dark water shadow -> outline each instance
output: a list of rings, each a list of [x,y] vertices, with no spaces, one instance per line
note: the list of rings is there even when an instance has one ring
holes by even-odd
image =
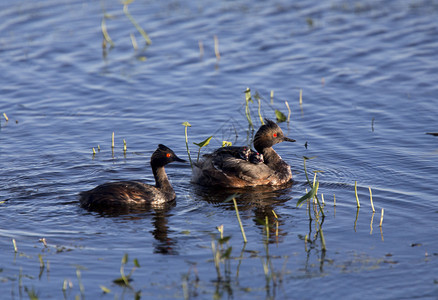
[[[195,198],[220,207],[225,210],[235,210],[234,204],[231,198],[235,197],[239,211],[252,211],[254,224],[263,231],[269,227],[269,243],[278,242],[278,239],[288,234],[281,229],[283,222],[282,218],[275,213],[276,208],[281,205],[292,199],[291,192],[294,183],[291,182],[279,187],[265,186],[242,188],[229,188],[225,189],[205,187],[194,184],[193,191]]]
[[[99,217],[121,219],[125,221],[132,221],[144,219],[152,219],[153,228],[152,235],[157,242],[155,245],[154,253],[157,253],[167,255],[178,255],[177,246],[177,241],[169,236],[171,232],[168,225],[169,218],[172,216],[171,212],[172,208],[176,206],[176,201],[160,205],[160,207],[119,206],[107,207],[94,207],[90,209],[84,209],[91,213],[95,214]]]

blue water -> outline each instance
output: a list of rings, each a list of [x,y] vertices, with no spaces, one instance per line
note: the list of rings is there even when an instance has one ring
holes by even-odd
[[[10,299],[26,299],[35,293],[40,299],[107,298],[161,298],[312,299],[316,298],[435,299],[438,295],[438,231],[438,139],[426,132],[438,132],[438,75],[438,3],[434,1],[335,1],[290,3],[282,0],[273,2],[259,1],[136,1],[128,6],[131,15],[153,40],[149,47],[127,17],[119,1],[18,1],[0,3],[0,203],[0,293]],[[292,167],[295,183],[278,191],[260,189],[239,191],[239,210],[248,242],[244,245],[232,202],[223,201],[236,191],[211,191],[190,183],[191,167],[177,162],[166,168],[177,194],[177,205],[166,210],[107,214],[86,211],[78,206],[78,193],[110,180],[141,180],[154,183],[148,160],[159,142],[172,148],[180,157],[187,158],[183,122],[189,121],[188,136],[192,159],[196,159],[198,148],[191,143],[214,137],[203,153],[221,146],[223,140],[246,145],[253,133],[246,120],[244,91],[248,87],[261,96],[261,116],[274,119],[276,109],[287,115],[286,100],[291,108],[290,122],[280,123],[285,134],[298,142],[278,144],[275,148]],[[322,228],[327,250],[323,251],[315,217],[310,221],[306,204],[297,209],[296,204],[309,187],[304,173],[303,156],[316,158],[305,161],[311,181],[316,173],[325,202]],[[119,277],[123,255],[129,254],[124,273],[129,274],[137,258],[140,267],[135,269],[129,287],[113,283]],[[106,12],[106,28],[115,45],[102,48],[101,22]],[[249,104],[255,129],[260,125],[257,102]],[[232,248],[216,269],[212,247],[223,253]],[[218,225],[231,240],[220,245]],[[353,188],[356,180],[361,207],[358,211]],[[376,211],[373,215],[368,194],[371,186]],[[214,35],[219,43],[220,60],[215,55]],[[115,149],[111,150],[111,132],[115,132]],[[139,48],[134,50],[130,35],[134,35]],[[383,226],[379,227],[382,207],[384,211]],[[267,219],[271,227],[267,232],[263,223]],[[17,250],[15,254],[12,239],[16,240]],[[128,148],[123,153],[123,138]]]

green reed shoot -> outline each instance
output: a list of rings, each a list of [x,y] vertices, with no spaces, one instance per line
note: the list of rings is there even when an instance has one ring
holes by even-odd
[[[221,281],[222,279],[220,264],[222,261],[224,264],[224,272],[226,276],[229,275],[230,271],[230,266],[229,261],[232,250],[232,247],[230,246],[224,249],[222,244],[228,243],[231,237],[230,236],[224,237],[222,236],[223,232],[223,225],[217,227],[217,228],[222,230],[222,231],[220,231],[222,237],[218,240],[217,241],[217,246],[215,241],[213,240],[212,239],[211,246],[212,252],[218,279],[218,281]]]
[[[102,285],[99,285],[99,286],[104,294],[108,294],[111,293],[111,290],[108,288]]]
[[[13,246],[14,248],[14,252],[17,253],[18,253],[18,250],[17,245],[15,239],[12,239]]]
[[[372,193],[371,187],[369,187],[370,196],[370,200],[373,213],[374,211],[375,213],[375,209],[373,204]]]
[[[125,266],[128,262],[128,255],[127,253],[122,257],[120,271],[121,277],[114,280],[112,281],[115,283],[120,285],[124,285],[130,287],[130,286],[129,282],[133,280],[131,278],[133,273],[137,268],[141,267],[140,266],[138,260],[136,259],[133,260],[134,265],[129,274],[127,276],[125,273]]]
[[[108,42],[111,46],[112,47],[116,46],[115,45],[108,33],[106,25],[106,19],[110,17],[106,14],[105,13],[103,19],[102,17],[101,25],[101,29],[104,39],[105,43]]]
[[[26,285],[24,288],[24,289],[27,293],[30,300],[37,300],[39,299],[37,293],[34,288],[33,286],[32,289],[28,289]]]
[[[290,123],[291,109],[290,109],[288,101],[285,101],[285,104],[288,110],[287,123]]]
[[[112,132],[112,139],[111,146],[113,150],[115,146],[114,140],[115,134],[116,133]]]
[[[138,31],[143,37],[145,40],[147,45],[151,45],[152,43],[152,42],[148,35],[136,21],[129,12],[128,9],[128,5],[134,1],[135,0],[128,0],[121,3],[124,5],[123,10],[125,14]]]
[[[299,99],[299,103],[301,107],[302,105],[302,96],[303,92],[301,88],[300,90]]]
[[[357,181],[355,181],[355,188],[354,186],[355,190],[355,195],[357,203],[357,207],[360,208],[360,204],[357,191]]]
[[[128,254],[125,254],[122,259],[121,264],[120,272],[121,276],[122,279],[126,286],[129,286],[128,278],[125,274],[124,271],[124,267],[128,260]]]
[[[261,125],[264,125],[264,121],[262,116],[261,113],[261,98],[258,92],[256,90],[255,96],[254,94],[254,98],[258,101],[258,113],[261,123]]]
[[[7,123],[9,119],[7,115],[5,114],[7,113],[3,113],[4,119],[5,117],[5,119]]]
[[[244,242],[245,243],[247,243],[247,239],[245,233],[240,217],[237,204],[235,197],[232,198],[234,205],[235,209],[237,218],[238,220],[242,235]]]
[[[216,249],[216,245],[214,241],[214,240],[211,241],[211,245],[214,261],[214,262],[217,274],[218,279],[220,280],[222,276],[221,277],[220,264],[220,252]]]
[[[224,226],[222,225],[220,225],[216,227],[217,229],[220,233],[220,238],[223,239]]]
[[[245,113],[249,124],[252,128],[254,127],[253,124],[250,114],[249,106],[249,102],[253,102],[251,95],[251,92],[249,88],[248,87],[245,91],[245,103],[246,101],[245,109]]]
[[[203,147],[208,145],[213,136],[211,136],[209,137],[203,141],[199,143],[197,143],[193,142],[193,144],[197,145],[199,148],[197,158],[197,162],[199,162],[200,154],[202,146]]]
[[[297,201],[297,207],[302,205],[304,201],[309,200],[314,198],[316,194],[319,187],[319,180],[316,180],[315,184],[309,192],[308,192]]]
[[[187,122],[183,122],[182,125],[185,126],[185,139],[186,147],[190,163],[190,164],[193,169],[192,161],[190,156],[190,152],[188,144],[188,129],[186,128],[191,127],[191,124],[190,123],[186,121]]]
[[[303,196],[297,201],[297,207],[302,205],[304,201],[314,199],[317,203],[322,216],[325,216],[322,206],[319,200],[317,195],[317,191],[319,187],[319,180],[316,179],[316,173],[317,173],[322,171],[314,171],[315,174],[314,177],[313,183],[310,182],[309,178],[307,173],[306,160],[315,158],[313,157],[307,157],[303,156],[304,162],[304,168],[306,179],[308,183],[312,189]],[[311,220],[310,213],[310,209],[309,212],[309,217]]]
[[[316,157],[309,157],[303,156],[303,165],[305,173],[306,179],[310,187],[314,187],[313,186],[310,182],[307,172],[306,164],[306,160],[314,159]]]
[[[274,96],[274,90],[271,90],[270,94],[271,106],[273,104]]]
[[[125,154],[127,150],[127,146],[126,141],[127,140],[123,139],[123,145],[124,143],[123,150]]]

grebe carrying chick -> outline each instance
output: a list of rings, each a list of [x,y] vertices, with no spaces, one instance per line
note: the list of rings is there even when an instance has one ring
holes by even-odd
[[[292,181],[292,174],[290,166],[278,155],[272,147],[273,146],[284,141],[291,142],[295,142],[295,140],[285,137],[280,127],[273,121],[265,119],[265,124],[260,127],[254,137],[254,147],[257,152],[255,152],[246,147],[226,147],[220,148],[210,154],[205,154],[203,160],[194,164],[192,182],[205,186],[228,187],[235,188],[257,186],[265,185],[270,186],[278,186]]]

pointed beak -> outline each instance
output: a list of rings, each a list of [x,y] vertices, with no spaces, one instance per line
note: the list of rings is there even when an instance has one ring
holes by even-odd
[[[284,137],[283,141],[294,142],[296,142],[296,140],[285,137]]]
[[[174,161],[183,162],[187,162],[187,161],[180,158],[175,155],[174,160]]]

